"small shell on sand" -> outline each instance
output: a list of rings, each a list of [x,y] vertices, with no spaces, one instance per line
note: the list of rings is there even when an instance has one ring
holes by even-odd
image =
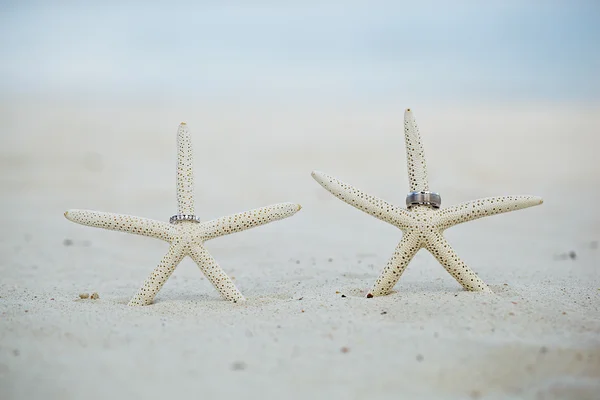
[[[99,297],[98,293],[95,292],[91,294],[90,298],[94,300],[99,299]]]
[[[80,299],[87,299],[89,296],[89,294],[87,293],[80,293],[79,296]]]

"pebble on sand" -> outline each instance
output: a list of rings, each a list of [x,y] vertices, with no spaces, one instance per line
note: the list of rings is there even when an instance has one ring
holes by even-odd
[[[237,361],[239,362],[234,362],[231,367],[232,370],[237,371],[246,369],[246,365],[247,366],[245,362]]]

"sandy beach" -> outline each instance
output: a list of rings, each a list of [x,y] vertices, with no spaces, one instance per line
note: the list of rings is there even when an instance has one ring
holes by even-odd
[[[0,276],[0,399],[240,398],[343,399],[597,399],[600,392],[600,214],[595,206],[600,186],[597,157],[600,108],[554,104],[460,107],[420,104],[351,104],[293,107],[253,104],[230,107],[204,102],[174,107],[161,104],[89,105],[66,102],[9,102],[2,104],[0,119]],[[445,235],[459,254],[496,293],[490,295],[464,292],[427,251],[419,252],[389,297],[363,298],[400,239],[402,232],[337,200],[310,178],[312,169],[322,170],[395,204],[403,204],[407,189],[402,113],[407,105],[415,110],[427,153],[431,187],[442,193],[444,205],[495,195],[532,194],[544,197],[544,205],[471,222],[448,230]],[[66,220],[62,213],[69,208],[95,209],[167,220],[175,211],[175,132],[182,120],[189,124],[195,152],[196,212],[204,220],[287,200],[302,204],[302,211],[288,219],[208,242],[208,248],[249,301],[240,305],[223,301],[189,258],[183,261],[150,307],[134,308],[125,305],[168,248],[166,242],[77,225]],[[575,201],[567,194],[584,188],[591,201]],[[78,298],[83,292],[100,294],[97,300]]]

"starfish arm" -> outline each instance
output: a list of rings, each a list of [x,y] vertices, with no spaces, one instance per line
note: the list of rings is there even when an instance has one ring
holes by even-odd
[[[177,162],[177,190],[178,210],[179,214],[194,215],[194,197],[193,162],[193,153],[190,135],[186,123],[181,123],[178,129],[177,136],[177,145],[178,149]]]
[[[185,255],[181,245],[172,245],[157,267],[153,271],[150,275],[144,282],[142,286],[128,304],[130,306],[144,306],[152,304],[155,297],[162,287],[166,282]]]
[[[429,191],[426,162],[424,148],[421,138],[420,133],[413,114],[411,110],[407,109],[404,115],[404,128],[406,148],[408,173],[409,181],[410,191]]]
[[[234,302],[246,301],[241,293],[237,288],[231,279],[221,268],[207,250],[200,246],[193,246],[190,251],[190,256],[197,264],[206,277],[219,292],[224,299]]]
[[[397,246],[392,256],[374,284],[368,293],[366,297],[381,296],[388,295],[399,279],[410,261],[421,247],[417,234],[407,233],[402,238],[400,242]]]
[[[291,203],[280,203],[224,217],[219,218],[203,223],[201,227],[201,234],[202,240],[209,240],[221,236],[238,232],[292,216],[302,208],[299,204]]]
[[[429,237],[426,243],[426,247],[447,271],[451,275],[467,290],[472,291],[476,291],[491,292],[488,286],[461,260],[442,234],[436,232]]]
[[[75,209],[66,211],[64,214],[67,219],[78,224],[107,229],[152,237],[164,240],[168,242],[172,241],[174,233],[173,227],[169,224],[165,222],[144,218],[120,214],[111,213],[88,210],[79,210]]]
[[[408,211],[400,207],[391,204],[383,200],[368,194],[327,174],[317,171],[313,171],[312,176],[319,184],[339,199],[358,209],[375,217],[398,227],[403,230],[408,228],[411,218]]]
[[[443,230],[455,225],[480,218],[493,215],[522,209],[542,204],[543,202],[542,198],[535,196],[504,196],[500,197],[495,197],[485,198],[464,203],[443,209],[438,212],[440,227]]]

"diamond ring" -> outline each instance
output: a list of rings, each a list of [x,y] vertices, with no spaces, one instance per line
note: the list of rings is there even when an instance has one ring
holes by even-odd
[[[182,221],[190,221],[199,223],[200,221],[201,223],[200,218],[194,215],[178,214],[171,216],[169,221],[171,224],[175,224]]]

